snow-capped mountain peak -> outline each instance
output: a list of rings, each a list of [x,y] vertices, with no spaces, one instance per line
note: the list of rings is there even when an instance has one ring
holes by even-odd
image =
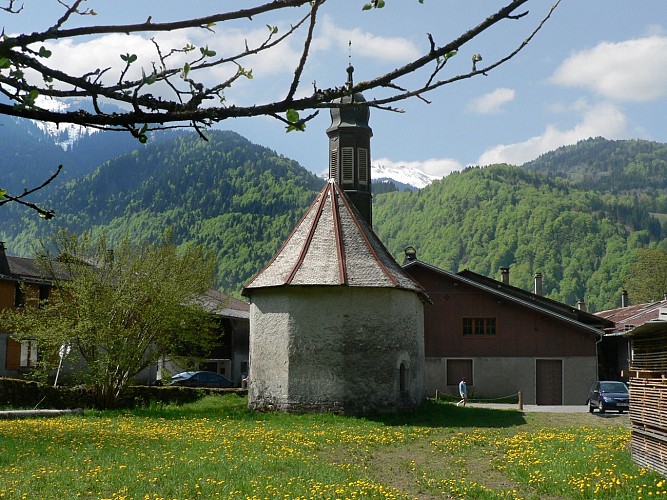
[[[373,182],[391,181],[401,190],[407,189],[412,190],[422,189],[435,180],[442,178],[440,177],[427,174],[415,167],[392,162],[387,159],[385,163],[381,160],[379,161],[383,163],[372,163],[371,168],[371,178]],[[319,174],[324,179],[328,179],[328,171],[324,171]]]
[[[387,180],[394,181],[399,184],[411,186],[417,189],[421,189],[427,186],[434,180],[439,179],[439,177],[427,174],[416,168],[409,166],[397,164],[389,166],[379,163],[371,165],[371,176],[374,181],[380,181]]]
[[[69,123],[65,123],[57,124],[48,122],[34,121],[35,125],[46,134],[53,138],[54,142],[64,150],[67,150],[82,137],[98,132],[97,129],[91,128]],[[68,105],[62,101],[50,97],[38,96],[36,103],[38,106],[48,110],[62,111],[67,109]]]

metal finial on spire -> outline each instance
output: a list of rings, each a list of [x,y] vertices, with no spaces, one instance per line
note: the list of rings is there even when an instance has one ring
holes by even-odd
[[[348,77],[347,84],[350,89],[353,87],[353,77],[352,77],[354,69],[351,62],[351,39],[348,43],[348,65],[347,69]]]

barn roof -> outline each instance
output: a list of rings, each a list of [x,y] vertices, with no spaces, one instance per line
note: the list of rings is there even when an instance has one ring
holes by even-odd
[[[407,275],[386,249],[369,226],[365,222],[342,189],[334,181],[329,181],[318,195],[306,213],[268,265],[247,284],[243,291],[243,295],[249,295],[253,290],[270,287],[293,286],[334,286],[396,288],[417,292],[424,301],[428,299],[423,289]]]
[[[36,265],[35,259],[10,256],[6,255],[4,242],[0,242],[0,279],[11,281],[22,281],[32,283],[50,283],[51,281],[46,277],[45,272]]]
[[[614,322],[615,326],[612,332],[627,332],[650,321],[659,319],[660,309],[667,308],[667,300],[653,302],[640,304],[617,308],[597,313],[598,315]]]
[[[214,289],[209,289],[200,298],[202,305],[209,311],[213,312],[219,316],[242,319],[248,319],[250,306],[247,302],[239,300],[229,295]]]
[[[459,276],[463,276],[478,283],[497,289],[501,294],[514,297],[528,303],[532,303],[541,308],[598,328],[613,327],[613,322],[598,314],[593,314],[575,307],[520,288],[476,273],[467,269],[465,269],[457,273]]]
[[[602,334],[602,328],[612,326],[612,322],[593,314],[582,311],[567,305],[498,281],[467,270],[457,273],[444,270],[437,267],[415,259],[408,262],[402,267],[407,268],[419,266],[431,272],[472,287],[503,299],[518,305],[535,311],[598,335]]]

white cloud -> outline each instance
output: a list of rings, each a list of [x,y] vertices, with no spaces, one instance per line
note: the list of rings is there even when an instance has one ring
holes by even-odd
[[[571,129],[567,130],[560,130],[549,124],[542,135],[530,138],[524,142],[506,145],[498,145],[483,153],[478,160],[478,165],[488,165],[498,163],[505,163],[519,165],[532,160],[542,154],[564,145],[570,145],[582,140],[592,137],[602,136],[609,139],[621,138],[626,130],[626,119],[622,112],[615,106],[609,103],[603,103],[592,106],[586,105],[584,101],[577,101],[572,107],[572,112],[584,112],[580,122]]]
[[[617,43],[604,42],[591,49],[576,53],[569,57],[556,69],[550,81],[558,85],[587,88],[607,98],[622,101],[632,101],[641,102],[650,101],[667,95],[667,36],[650,36]]]
[[[70,39],[55,43],[46,43],[45,46],[52,51],[52,56],[46,61],[48,65],[71,75],[78,76],[100,69],[112,68],[103,75],[102,81],[108,84],[117,82],[125,63],[121,60],[120,55],[129,54],[137,55],[137,60],[128,72],[124,79],[136,78],[140,76],[142,65],[147,74],[151,72],[150,61],[157,58],[154,45],[148,40],[138,35],[110,34],[91,40],[76,44]]]
[[[166,61],[170,66],[177,68],[200,56],[199,47],[205,46],[217,52],[217,57],[227,57],[244,52],[246,45],[251,48],[259,46],[266,41],[269,30],[261,23],[258,29],[226,28],[217,33],[193,29],[147,35],[129,34],[110,34],[78,41],[72,39],[44,44],[53,53],[46,64],[74,76],[90,74],[98,69],[106,70],[99,81],[107,85],[117,83],[125,65],[119,55],[134,54],[138,56],[123,79],[132,80],[141,78],[142,70],[148,75],[152,72],[154,63],[159,69],[160,63],[156,47],[149,37],[153,37],[164,55],[190,44],[198,48],[188,54],[173,52]],[[286,39],[269,50],[238,60],[246,70],[252,70],[253,80],[240,78],[225,93],[227,104],[245,105],[265,101],[273,101],[284,96],[301,56],[302,37]],[[312,78],[313,67],[321,65],[324,58],[317,52],[333,50],[346,55],[348,41],[352,41],[352,54],[355,59],[367,58],[385,63],[398,64],[418,56],[420,52],[413,43],[403,38],[377,36],[359,29],[341,29],[329,18],[324,18],[318,35],[314,41],[310,60],[296,97],[310,94],[313,88],[307,83]],[[233,76],[237,68],[232,63],[191,73],[192,78],[208,85],[219,84]],[[169,99],[174,99],[173,91],[165,85],[154,85],[148,90],[154,95]],[[187,90],[187,84],[176,77],[171,80],[183,90]],[[279,25],[279,35],[284,33],[290,28],[286,25]],[[327,80],[320,67],[315,76]],[[344,81],[345,75],[341,70],[340,81]],[[41,81],[41,75],[30,75]]]
[[[137,59],[128,72],[126,80],[140,77],[142,68],[147,73],[151,73],[153,62],[159,68],[159,58],[155,44],[148,38],[137,35],[111,34],[76,44],[69,40],[57,43],[46,44],[53,54],[49,60],[49,64],[73,75],[81,75],[99,68],[112,68],[105,77],[109,81],[117,79],[125,64],[120,58],[121,54],[136,54]],[[180,49],[190,43],[198,48],[187,54],[178,51],[170,55],[166,62],[171,67],[178,67],[201,56],[198,47],[206,46],[217,53],[211,60],[243,52],[247,43],[248,47],[258,47],[267,37],[267,29],[260,29],[252,31],[225,30],[223,35],[209,36],[204,40],[200,40],[202,33],[198,30],[187,30],[152,36],[164,55],[172,49]],[[300,55],[287,41],[271,49],[270,54],[261,53],[237,61],[247,69],[252,69],[255,74],[266,76],[282,73],[292,73]],[[209,79],[213,77],[218,81],[222,78],[227,78],[236,72],[236,66],[225,65],[206,71]]]
[[[500,111],[503,105],[514,100],[516,96],[516,92],[514,89],[506,88],[499,88],[495,90],[469,102],[468,106],[468,110],[474,113],[483,114],[493,114]]]
[[[381,165],[388,168],[405,168],[418,170],[434,178],[441,178],[455,171],[460,171],[463,167],[461,163],[455,160],[446,158],[438,159],[435,158],[422,161],[396,161],[385,158],[372,159],[374,164]]]
[[[353,59],[361,57],[391,62],[405,62],[418,57],[420,52],[414,43],[404,38],[379,36],[368,33],[358,28],[352,29],[346,29],[335,25],[331,18],[327,16],[324,20],[322,30],[319,36],[314,40],[313,47],[316,51],[323,51],[335,48],[339,51],[346,54],[348,50],[348,43],[351,42],[351,46]]]
[[[72,40],[44,44],[53,54],[46,62],[51,66],[72,75],[78,76],[93,72],[97,69],[109,68],[100,80],[107,85],[116,83],[126,64],[119,55],[134,54],[138,58],[130,67],[123,79],[132,80],[141,78],[142,70],[147,74],[151,73],[154,65],[160,69],[159,58],[155,44],[148,38],[139,35],[109,34],[75,44]],[[207,32],[202,34],[201,30],[184,30],[167,34],[157,34],[152,36],[165,56],[172,49],[180,49],[191,43],[196,47],[191,53],[173,52],[166,61],[170,67],[181,67],[200,56],[199,47],[206,46],[218,54],[212,59],[244,52],[246,44],[251,48],[258,46],[266,39],[268,30],[264,27],[254,30],[226,29],[222,34],[212,35]],[[290,78],[301,54],[291,47],[289,39],[268,51],[239,60],[246,70],[253,70],[253,79],[240,78],[227,93],[228,103],[246,100],[256,101],[261,94],[271,101],[277,92],[274,88],[277,82],[290,81],[281,79],[280,75]],[[236,73],[237,66],[229,64],[219,66],[191,73],[191,77],[207,85],[214,85],[225,81]],[[173,99],[173,91],[165,85],[155,85],[144,89],[155,95]],[[183,90],[187,90],[188,84],[176,77],[171,81]]]

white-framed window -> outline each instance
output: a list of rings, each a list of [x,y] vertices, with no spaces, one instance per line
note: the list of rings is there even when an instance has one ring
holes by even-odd
[[[28,340],[21,341],[19,365],[22,368],[26,368],[35,367],[37,363],[37,347],[36,342]]]

